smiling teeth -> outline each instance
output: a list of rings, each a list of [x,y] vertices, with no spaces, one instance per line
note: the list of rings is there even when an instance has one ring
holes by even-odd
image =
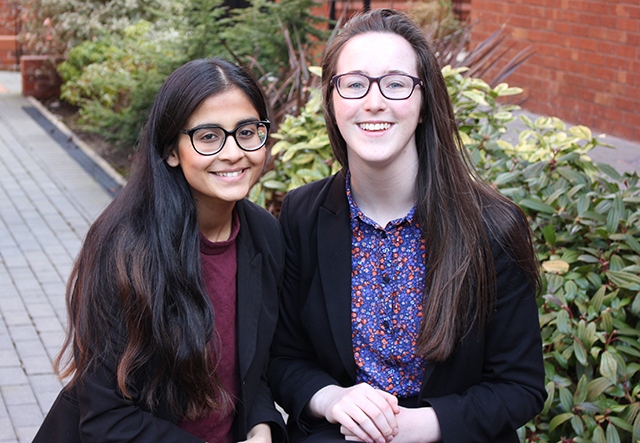
[[[238,176],[243,172],[241,171],[237,171],[233,172],[217,172],[216,175],[223,177],[234,177]]]
[[[360,124],[361,129],[368,131],[377,131],[389,129],[391,125],[390,123],[362,123],[364,124]]]

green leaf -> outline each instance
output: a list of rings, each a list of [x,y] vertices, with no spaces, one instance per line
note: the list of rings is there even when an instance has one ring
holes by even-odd
[[[628,432],[632,432],[633,431],[633,427],[630,423],[623,419],[612,415],[608,416],[608,420],[612,423],[618,428],[622,429]]]
[[[616,384],[617,380],[617,362],[608,350],[602,353],[600,363],[600,373],[606,378],[613,384]]]
[[[524,199],[518,202],[520,205],[532,210],[549,214],[555,214],[556,210],[552,207],[542,202],[537,200],[528,199]]]
[[[546,242],[551,246],[553,247],[555,245],[556,239],[556,233],[555,228],[553,224],[550,223],[548,224],[542,228],[542,232]]]
[[[628,246],[635,252],[639,254],[640,254],[640,242],[632,235],[627,233],[625,236],[625,241]]]
[[[607,443],[621,443],[620,437],[616,427],[611,423],[611,418],[613,418],[614,417],[609,417],[610,422],[607,427],[606,432],[606,439]]]
[[[640,290],[640,276],[628,272],[622,271],[609,271],[605,273],[611,282],[618,287],[619,287],[636,291]]]
[[[575,338],[574,339],[574,353],[579,363],[583,366],[587,366],[588,361],[587,358],[587,351],[584,345],[579,339]]]
[[[612,382],[608,379],[604,377],[598,377],[588,383],[587,394],[587,398],[586,396],[587,401],[592,402],[596,400],[598,396],[599,396],[608,388],[612,385]]]
[[[487,106],[489,106],[485,99],[485,97],[483,94],[473,91],[468,90],[462,92],[462,95],[480,105]]]
[[[570,420],[574,413],[570,412],[564,412],[566,413],[559,414],[552,418],[549,424],[549,431],[550,433],[560,425],[568,420]]]
[[[601,286],[591,298],[590,303],[596,313],[600,313],[604,299],[606,288],[605,286]]]
[[[573,415],[571,418],[571,424],[574,431],[576,435],[581,436],[584,432],[584,425],[582,420],[580,416],[578,415]]]
[[[558,331],[564,334],[571,335],[571,330],[568,313],[564,310],[559,311],[556,319]]]
[[[573,396],[569,390],[563,386],[560,386],[558,391],[559,393],[559,397],[560,403],[564,411],[571,411],[574,405],[573,400]]]
[[[610,177],[614,180],[620,180],[621,176],[619,172],[614,168],[608,164],[597,162],[599,163],[596,163],[599,169]]]
[[[575,393],[574,392],[573,400],[574,404],[577,404],[585,402],[588,392],[588,386],[589,384],[586,375],[583,374],[578,382]]]
[[[601,426],[599,424],[595,429],[593,433],[593,439],[594,443],[607,443],[607,438],[606,440],[605,434]]]

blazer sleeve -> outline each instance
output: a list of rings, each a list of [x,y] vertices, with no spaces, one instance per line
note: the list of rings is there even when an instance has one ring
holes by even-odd
[[[277,410],[269,387],[266,381],[266,370],[265,375],[261,380],[257,388],[254,404],[249,412],[247,421],[249,430],[258,424],[265,423],[269,425],[271,429],[272,443],[283,443],[288,441],[282,414]]]
[[[546,394],[544,386],[544,373],[541,338],[536,297],[534,286],[508,250],[496,241],[492,246],[496,274],[497,292],[496,302],[491,318],[479,337],[475,329],[464,339],[461,347],[451,360],[435,370],[428,381],[423,402],[435,409],[441,428],[443,443],[514,441],[516,429],[523,425],[541,410]],[[464,387],[448,394],[438,395],[432,393],[447,383]],[[482,369],[476,372],[473,368],[477,366]]]
[[[115,443],[119,442],[144,443],[158,442],[203,443],[200,439],[181,429],[171,421],[160,418],[137,405],[137,395],[135,391],[131,392],[133,400],[125,399],[118,389],[115,374],[108,364],[103,361],[94,366],[82,379],[77,381],[73,386],[76,396],[79,412],[79,425],[80,441],[85,442],[97,443],[104,442]]]
[[[304,290],[309,284],[301,281],[314,273],[310,270],[318,260],[314,257],[315,245],[311,242],[316,207],[311,201],[308,184],[306,192],[290,191],[285,198],[279,219],[283,231],[285,244],[285,267],[283,289],[280,304],[279,319],[273,343],[269,372],[269,378],[276,401],[289,413],[289,421],[294,421],[302,428],[306,428],[310,421],[309,416],[305,417],[305,407],[312,396],[320,389],[331,384],[340,385],[338,381],[322,368],[315,345],[305,331],[307,326],[302,324],[300,312],[309,294]],[[320,309],[316,314],[320,315]]]

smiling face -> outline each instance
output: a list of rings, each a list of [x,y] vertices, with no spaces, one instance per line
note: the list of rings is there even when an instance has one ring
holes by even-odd
[[[244,198],[260,176],[265,162],[266,152],[264,147],[252,152],[242,151],[232,136],[228,136],[221,151],[211,156],[205,156],[196,152],[191,143],[189,135],[179,134],[177,148],[167,157],[167,165],[174,167],[180,166],[190,187],[198,209],[209,209],[233,206],[235,202]],[[236,87],[211,96],[203,101],[188,119],[183,129],[188,129],[207,124],[216,124],[229,131],[234,130],[240,123],[260,120],[259,114],[245,93]]]
[[[383,97],[377,84],[372,84],[368,94],[360,99],[343,99],[334,88],[332,95],[333,109],[338,128],[347,145],[347,153],[350,169],[369,168],[379,169],[391,167],[415,169],[417,162],[417,152],[415,142],[415,131],[420,119],[420,110],[423,96],[419,85],[407,100],[390,100]],[[392,73],[400,73],[418,77],[416,55],[410,44],[398,34],[371,32],[358,35],[350,39],[343,47],[337,60],[336,74],[343,74],[352,72],[365,74],[371,77],[377,77]]]

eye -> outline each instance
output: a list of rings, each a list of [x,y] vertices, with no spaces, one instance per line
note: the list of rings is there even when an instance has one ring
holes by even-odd
[[[257,132],[257,125],[255,124],[251,124],[241,127],[237,132],[237,136],[243,139],[249,139],[254,138]]]
[[[365,77],[358,75],[348,75],[350,76],[345,76],[340,79],[340,88],[343,89],[355,90],[366,89],[368,85],[368,81]]]
[[[410,78],[403,76],[393,76],[384,78],[384,88],[389,89],[402,89],[410,87]]]
[[[204,143],[219,143],[223,136],[223,134],[220,128],[201,128],[196,131],[193,135],[194,141]]]

